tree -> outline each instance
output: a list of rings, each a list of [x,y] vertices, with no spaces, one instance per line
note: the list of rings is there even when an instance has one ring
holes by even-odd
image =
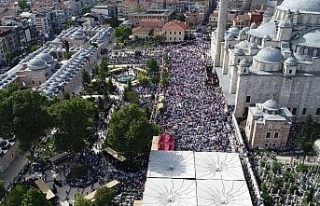
[[[103,188],[98,189],[94,196],[95,202],[95,206],[108,206],[109,204],[112,200],[114,196],[114,191],[113,193],[112,189],[105,187],[101,187]]]
[[[5,196],[4,205],[7,206],[21,206],[21,204],[24,198],[24,194],[27,192],[27,188],[24,185],[20,184],[16,184],[18,185],[14,186],[12,190]]]
[[[6,52],[4,56],[4,60],[7,65],[10,65],[12,60],[12,56],[11,52]]]
[[[14,129],[13,118],[14,118],[12,110],[12,100],[11,95],[12,97],[13,93],[19,90],[18,86],[15,84],[10,84],[5,88],[0,90],[0,136],[6,138],[10,137],[13,135]]]
[[[7,192],[5,187],[4,182],[3,180],[0,180],[0,200],[2,200],[6,194]]]
[[[148,60],[146,63],[146,67],[150,69],[151,72],[157,72],[159,71],[159,67],[157,62],[153,57],[149,59]]]
[[[303,124],[301,129],[298,135],[298,143],[301,150],[302,148],[304,154],[303,161],[304,161],[307,154],[312,151],[313,146],[315,139],[315,134],[314,129],[312,125],[312,119],[311,115],[308,115],[304,123]]]
[[[129,38],[129,37],[132,33],[132,29],[129,27],[123,26],[119,26],[115,28],[115,36],[122,41],[123,41]]]
[[[89,84],[91,81],[90,76],[86,70],[83,70],[82,73],[82,82],[84,86],[85,84],[85,86]]]
[[[48,104],[46,97],[42,95],[37,91],[29,89],[27,90],[19,90],[13,93],[12,97],[13,115],[14,133],[19,140],[20,144],[21,151],[29,151],[32,159],[34,151],[36,148],[41,136],[45,135],[45,131],[51,127],[51,120],[46,108]]]
[[[27,0],[18,0],[18,5],[21,10],[26,10],[24,9],[28,8]]]
[[[278,172],[281,168],[281,164],[277,161],[273,161],[272,165],[272,169],[273,173],[276,173],[274,174],[278,173]]]
[[[180,13],[176,15],[175,18],[176,20],[181,21],[185,21],[186,19],[185,15],[181,13]]]
[[[48,201],[47,202],[46,197],[39,189],[31,188],[30,188],[24,196],[22,203],[22,206],[48,206],[50,205]]]
[[[153,128],[152,123],[149,122],[149,119],[146,115],[145,111],[135,104],[130,104],[121,108],[113,113],[109,122],[108,138],[107,138],[105,143],[110,146],[117,151],[121,153],[129,153],[133,158],[133,155],[138,153],[145,149],[146,149],[152,138],[153,134]]]
[[[82,14],[91,13],[91,8],[86,6],[82,8]]]
[[[78,195],[75,195],[75,201],[74,206],[94,206],[94,205],[91,201],[86,199],[82,196],[80,194],[76,194]]]
[[[56,149],[60,151],[64,151],[77,152],[81,150],[85,145],[84,139],[88,133],[88,129],[92,124],[94,116],[95,107],[93,103],[87,100],[83,99],[79,97],[75,97],[70,100],[64,100],[55,104],[50,107],[50,112],[54,120],[54,125],[57,131],[54,137],[55,139],[54,141]]]
[[[109,78],[107,85],[107,89],[109,94],[113,94],[115,91],[115,87],[112,82],[111,78]]]

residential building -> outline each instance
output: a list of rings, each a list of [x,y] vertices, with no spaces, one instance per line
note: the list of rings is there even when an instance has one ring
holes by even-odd
[[[245,133],[247,138],[248,144],[251,148],[279,149],[285,147],[287,143],[292,122],[292,115],[290,111],[286,108],[281,108],[278,103],[272,100],[269,100],[262,104],[258,104],[254,107],[249,107],[246,125],[245,129]]]
[[[164,26],[164,24],[174,19],[175,12],[172,10],[166,10],[156,9],[154,10],[148,10],[143,12],[139,12],[133,13],[129,15],[129,20],[135,28],[136,27],[147,27],[152,28],[157,27],[159,28]]]
[[[259,27],[254,22],[251,26],[242,29],[232,28],[226,32],[224,25],[216,29],[222,33],[213,33],[212,38],[212,53],[215,58],[214,62],[217,69],[217,73],[225,76],[229,86],[226,90],[227,96],[234,97],[235,115],[238,118],[246,116],[248,109],[250,105],[272,99],[290,110],[293,116],[293,121],[299,122],[304,120],[308,115],[312,115],[315,121],[320,122],[320,92],[319,88],[320,76],[319,72],[320,64],[320,6],[318,1],[310,0],[284,0],[282,4],[278,5],[272,15],[263,15],[264,21]],[[245,59],[249,62],[246,67],[241,67],[240,62]],[[215,41],[220,34],[221,42]]]
[[[109,4],[107,5],[97,5],[92,8],[91,11],[101,15],[105,18],[116,18],[118,17],[117,12],[117,7],[115,5]]]
[[[21,48],[20,45],[20,42],[19,33],[17,33],[14,27],[4,26],[0,26],[0,45],[1,43],[0,50],[0,61],[5,61],[5,57],[6,53],[10,53],[13,58],[17,52],[18,54]]]
[[[187,26],[185,23],[186,22],[172,21],[174,22],[169,22],[164,25],[162,29],[163,34],[166,42],[180,42],[184,41],[185,35],[185,33]]]

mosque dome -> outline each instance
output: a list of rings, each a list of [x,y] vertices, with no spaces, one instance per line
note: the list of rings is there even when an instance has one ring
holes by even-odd
[[[245,55],[244,54],[244,53],[243,49],[236,47],[235,46],[234,53],[237,54],[239,56]]]
[[[263,39],[267,41],[270,41],[271,39],[271,37],[267,34],[263,36]]]
[[[49,64],[54,62],[54,60],[50,54],[46,53],[40,53],[40,54],[36,56],[36,57],[41,59],[47,63],[49,63]]]
[[[263,15],[265,16],[269,16],[269,17],[273,15],[273,11],[269,6],[265,11]]]
[[[226,35],[225,40],[234,40],[234,36],[233,35],[229,33],[229,34]]]
[[[48,66],[46,62],[43,60],[37,57],[33,58],[29,63],[29,68],[32,70],[42,70],[47,69]]]
[[[228,29],[227,33],[230,34],[231,34],[235,37],[239,35],[240,30],[236,27],[232,27]]]
[[[298,64],[298,63],[297,59],[293,56],[289,57],[288,59],[286,59],[284,63],[287,65],[292,66],[294,66]]]
[[[256,29],[258,27],[256,23],[254,22],[250,25],[250,29]]]
[[[245,67],[249,67],[251,65],[247,58],[245,58],[241,60],[239,64],[240,66]]]
[[[0,139],[0,148],[2,149],[6,149],[9,145],[9,141],[5,140],[1,138]]]
[[[239,33],[239,34],[243,35],[248,33],[247,32],[251,29],[248,27],[244,27],[246,28],[241,29]]]
[[[71,35],[71,37],[76,40],[83,40],[85,37],[85,35],[83,31],[79,30],[75,32]]]
[[[304,12],[320,12],[320,5],[319,0],[284,0],[281,5],[280,4],[277,8],[281,10],[287,10],[296,11],[298,10]]]
[[[291,20],[286,19],[281,21],[280,22],[278,25],[279,27],[286,28],[292,28],[293,26],[292,22],[291,21]]]
[[[269,110],[279,110],[280,108],[279,104],[277,102],[273,100],[267,100],[267,101],[263,103],[263,108]]]
[[[258,47],[256,43],[254,42],[250,44],[250,48],[253,49],[258,49]]]
[[[277,63],[281,62],[282,60],[282,55],[280,50],[276,48],[267,47],[262,49],[254,56],[254,59],[260,62]]]
[[[320,30],[319,29],[312,31],[308,33],[307,33],[300,37],[296,40],[293,41],[293,44],[297,44],[301,46],[316,48],[320,48]]]

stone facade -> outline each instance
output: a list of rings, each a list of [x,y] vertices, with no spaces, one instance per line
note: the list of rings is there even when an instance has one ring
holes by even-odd
[[[286,0],[274,9],[268,8],[263,15],[264,20],[259,27],[253,22],[250,27],[241,29],[233,27],[226,31],[223,31],[225,38],[221,39],[221,43],[214,43],[219,39],[217,34],[212,36],[212,53],[215,57],[215,64],[216,68],[220,67],[221,73],[229,76],[229,90],[230,94],[235,94],[235,116],[238,118],[245,117],[249,107],[257,103],[272,99],[276,100],[281,105],[286,107],[292,112],[294,121],[303,121],[307,115],[312,115],[315,121],[320,122],[320,92],[319,88],[320,82],[320,8],[318,3],[312,0],[306,0],[307,4],[297,0]],[[241,69],[240,62],[245,59],[250,63],[246,67],[247,72],[244,73],[239,71]]]
[[[291,121],[292,115],[290,111],[286,108],[280,108],[278,104],[272,100],[268,100],[263,104],[258,104],[254,107],[249,108],[245,131],[248,142],[248,145],[252,148],[269,148],[278,149],[282,148],[286,146],[290,130],[291,125],[292,125]]]
[[[13,161],[17,156],[19,153],[19,142],[16,142],[14,138],[6,140],[4,140],[0,138],[0,173],[1,173],[8,168]]]

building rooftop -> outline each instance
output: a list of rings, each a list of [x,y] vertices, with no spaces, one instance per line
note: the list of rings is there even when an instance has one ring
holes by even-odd
[[[164,30],[184,30],[188,27],[187,26],[185,23],[177,21],[172,21],[174,22],[169,22],[165,24],[162,28]]]
[[[281,10],[287,10],[303,12],[313,12],[320,13],[320,5],[319,0],[284,0],[281,5],[280,4],[277,8]]]

